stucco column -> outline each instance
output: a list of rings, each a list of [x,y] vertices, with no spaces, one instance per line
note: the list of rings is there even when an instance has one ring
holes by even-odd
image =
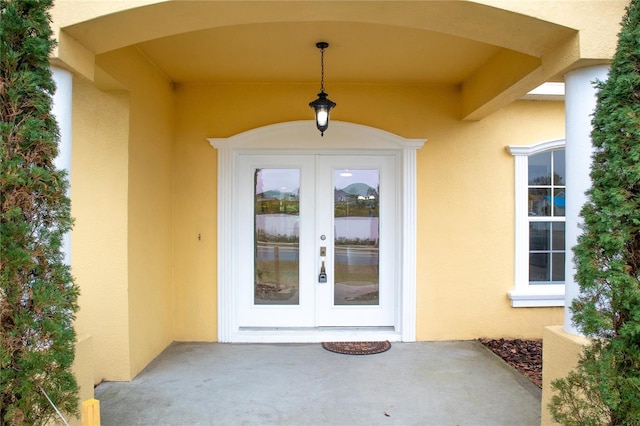
[[[66,170],[69,183],[71,176],[72,146],[72,76],[70,72],[59,68],[51,67],[53,79],[56,85],[56,89],[53,96],[52,111],[58,123],[60,138],[58,149],[58,155],[54,162],[56,168]],[[63,245],[63,249],[66,263],[71,265],[71,256],[70,233],[67,233],[64,238]]]
[[[575,279],[575,265],[573,261],[573,248],[576,244],[578,236],[582,233],[580,226],[581,222],[580,211],[586,200],[585,192],[591,187],[590,171],[591,165],[592,145],[591,141],[592,117],[596,104],[596,90],[593,85],[596,80],[605,81],[608,77],[609,66],[602,65],[578,69],[565,75],[566,172],[566,250],[567,258],[565,274],[566,289],[565,294],[564,330],[568,333],[575,334],[580,334],[572,323],[572,315],[569,308],[573,300],[579,294],[579,287]]]

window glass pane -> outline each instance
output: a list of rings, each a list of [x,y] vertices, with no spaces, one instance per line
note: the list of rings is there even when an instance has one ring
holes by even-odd
[[[552,199],[551,198],[551,190],[546,188],[529,188],[528,196],[528,200],[529,216],[551,216]]]
[[[530,249],[531,251],[550,250],[550,222],[532,222],[529,225]]]
[[[551,152],[544,152],[530,156],[528,157],[528,167],[529,185],[551,185]]]
[[[549,281],[550,277],[550,253],[530,253],[529,260],[529,276],[530,282],[541,282]]]
[[[552,253],[552,275],[551,280],[556,282],[560,282],[564,281],[565,277],[565,253],[563,252],[561,253]]]
[[[555,251],[565,251],[565,222],[553,222],[552,225],[552,249]]]
[[[529,229],[529,276],[531,284],[543,284],[564,282],[565,257],[565,222],[539,222],[537,218],[552,217],[556,220],[563,220],[565,213],[565,187],[566,182],[565,163],[565,149],[560,149],[528,156],[528,203]]]
[[[554,189],[554,198],[553,202],[554,208],[554,216],[565,216],[565,189]]]
[[[565,166],[565,149],[553,151],[553,156],[554,178],[554,185],[562,186],[566,185]]]
[[[255,208],[254,223],[255,227],[254,250],[254,300],[254,304],[289,305],[299,305],[299,203],[300,169],[256,169],[254,177],[255,199]]]
[[[335,231],[334,260],[335,271],[334,305],[379,305],[379,170],[351,170],[341,169],[334,172],[334,227]]]

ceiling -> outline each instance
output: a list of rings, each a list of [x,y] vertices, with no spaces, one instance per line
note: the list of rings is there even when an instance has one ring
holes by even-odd
[[[406,83],[459,84],[501,49],[495,46],[454,36],[418,29],[385,25],[348,22],[299,22],[295,23],[266,23],[229,26],[184,33],[136,44],[141,52],[172,81],[180,83],[191,82],[314,82],[320,79],[320,52],[315,45],[317,41],[327,41],[330,45],[325,52],[325,82],[364,83]]]
[[[331,84],[428,84],[458,86],[461,92],[461,117],[478,120],[505,104],[521,97],[541,83],[553,79],[575,63],[578,44],[565,42],[574,40],[575,30],[552,22],[471,1],[286,1],[152,1],[149,5],[101,15],[63,27],[64,33],[74,40],[68,46],[81,45],[84,49],[78,57],[94,58],[96,65],[92,78],[112,84],[104,74],[118,60],[120,49],[135,49],[173,83],[320,83],[320,53],[315,44],[321,40],[331,44],[325,53],[325,82],[329,92]],[[105,7],[117,7],[116,2],[104,2]],[[543,57],[558,63],[543,63]],[[548,55],[556,49],[559,55]]]

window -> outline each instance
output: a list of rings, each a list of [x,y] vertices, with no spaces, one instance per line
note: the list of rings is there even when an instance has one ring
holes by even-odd
[[[515,158],[515,284],[509,295],[513,307],[556,306],[564,306],[565,261],[567,257],[565,251],[565,196],[566,188],[564,139],[544,142],[531,146],[509,146],[508,150]]]
[[[564,148],[531,155],[528,158],[528,208],[529,230],[529,281],[530,285],[537,284],[564,283],[565,265],[565,176],[564,170],[565,158]]]

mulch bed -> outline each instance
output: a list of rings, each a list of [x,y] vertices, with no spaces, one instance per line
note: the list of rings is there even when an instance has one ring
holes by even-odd
[[[482,338],[477,340],[488,348],[506,362],[532,381],[536,385],[541,388],[542,386],[542,341],[538,340],[506,339],[486,339]]]

